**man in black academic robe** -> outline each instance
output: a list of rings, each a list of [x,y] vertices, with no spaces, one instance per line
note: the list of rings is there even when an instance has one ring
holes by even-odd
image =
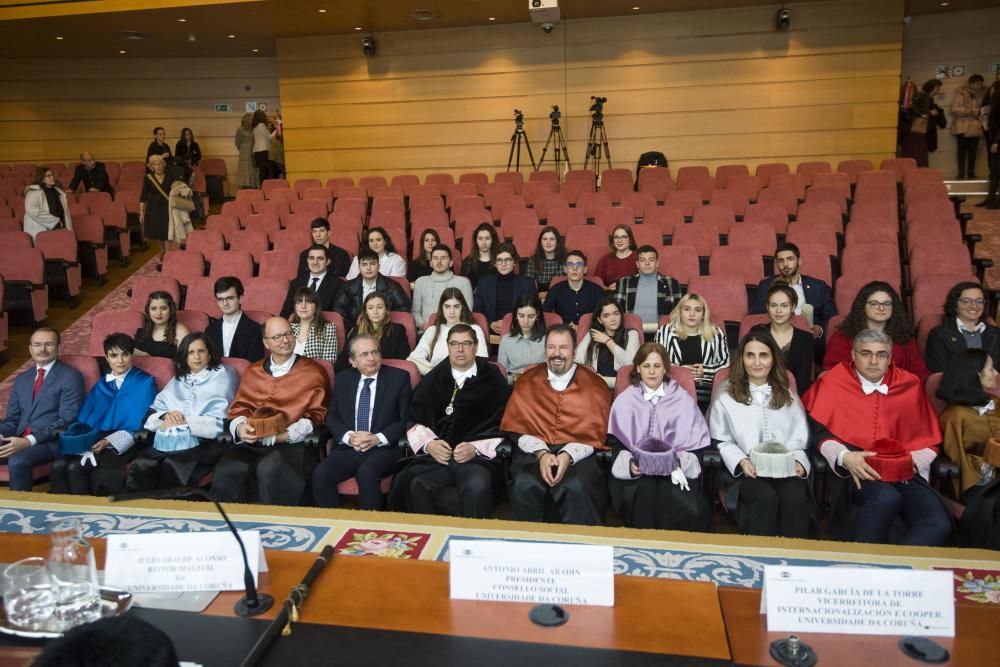
[[[424,376],[414,393],[408,421],[414,425],[407,433],[409,444],[417,455],[403,460],[404,466],[396,476],[389,494],[388,505],[390,510],[433,514],[441,513],[472,518],[487,518],[492,515],[494,496],[502,486],[502,468],[496,454],[496,447],[502,440],[499,425],[510,391],[508,384],[496,367],[476,355],[477,346],[481,344],[470,325],[457,324],[448,331],[449,359],[441,363]]]

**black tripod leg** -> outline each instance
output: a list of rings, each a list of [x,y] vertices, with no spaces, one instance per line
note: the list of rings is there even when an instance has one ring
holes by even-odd
[[[527,136],[525,134],[524,140],[524,144],[527,150],[532,167],[533,171],[537,171],[538,168],[534,159],[530,143]]]
[[[538,162],[538,166],[534,169],[537,171],[541,168],[543,164],[548,150],[553,137],[555,133],[554,128],[550,133],[543,147],[543,152],[542,150],[541,156]],[[558,142],[556,148],[556,161],[558,164]]]
[[[510,172],[511,165],[513,161],[515,151],[515,147],[517,144],[518,134],[515,132],[511,139],[511,146],[508,159],[506,171]]]
[[[602,124],[601,132],[602,142],[607,163],[607,168],[612,168],[611,156],[608,142],[605,129]]]

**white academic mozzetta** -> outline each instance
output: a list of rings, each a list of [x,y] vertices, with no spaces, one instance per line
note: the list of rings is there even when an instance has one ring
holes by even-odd
[[[937,636],[955,637],[955,622],[952,571],[941,571],[877,568],[810,567],[770,565],[765,567],[761,606],[761,613],[767,613],[768,632],[811,632],[845,634]]]
[[[585,545],[485,540],[451,540],[450,545],[450,598],[467,600],[614,606],[613,547],[601,545]]]
[[[215,532],[108,535],[105,569],[105,584],[136,593],[148,593],[244,590],[244,565],[239,546],[229,530]],[[268,571],[258,531],[239,531],[246,549],[251,571],[256,583],[259,571]]]

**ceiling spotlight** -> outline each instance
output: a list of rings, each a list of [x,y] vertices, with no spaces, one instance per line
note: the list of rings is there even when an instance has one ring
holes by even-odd
[[[357,26],[353,29],[356,31],[361,31],[363,28],[359,26]]]
[[[940,2],[940,6],[945,7],[947,7],[950,3],[946,1],[944,2]]]
[[[60,36],[56,36],[55,39],[60,41],[64,39],[64,37]]]
[[[178,18],[177,21],[182,23],[187,22],[187,19],[185,18]]]
[[[327,10],[325,9],[318,9],[318,13],[327,13]]]
[[[253,53],[258,53],[259,51],[259,49],[255,48],[253,49],[252,50]]]
[[[126,50],[121,50],[120,49],[119,54],[126,54]]]
[[[497,19],[494,17],[489,17],[488,20],[490,21],[494,21]]]
[[[632,9],[633,11],[637,11],[640,10],[640,6],[633,6]]]
[[[232,39],[236,38],[236,36],[235,34],[230,34],[226,36],[230,39]]]

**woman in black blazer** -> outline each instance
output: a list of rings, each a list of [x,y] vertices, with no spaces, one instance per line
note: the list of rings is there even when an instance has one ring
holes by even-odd
[[[390,320],[389,309],[385,295],[377,291],[371,293],[364,299],[362,311],[355,326],[350,329],[347,336],[344,353],[339,356],[335,368],[339,370],[347,368],[349,363],[351,341],[357,334],[366,334],[374,336],[379,342],[379,348],[382,359],[406,359],[412,351],[404,327]]]
[[[809,389],[812,383],[815,338],[811,333],[792,326],[791,321],[798,303],[798,298],[795,290],[782,281],[776,281],[767,292],[765,301],[770,323],[757,325],[752,330],[766,332],[774,338],[783,355],[783,359],[787,370],[791,372],[795,380],[797,393],[801,396]]]
[[[925,359],[927,367],[931,372],[944,372],[954,354],[971,347],[980,348],[987,352],[997,366],[1000,367],[1000,328],[987,324],[984,320],[986,302],[984,293],[979,284],[969,281],[958,283],[949,291],[944,306],[945,318],[943,323],[931,330],[926,344]],[[962,331],[958,330],[961,323]]]

